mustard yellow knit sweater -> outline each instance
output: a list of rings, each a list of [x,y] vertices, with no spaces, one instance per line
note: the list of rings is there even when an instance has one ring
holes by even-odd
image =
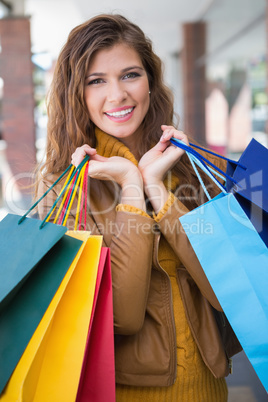
[[[116,402],[226,402],[228,393],[225,379],[216,379],[211,373],[204,363],[192,335],[186,318],[182,301],[178,285],[176,279],[176,268],[178,261],[173,251],[162,235],[160,242],[158,259],[161,266],[168,274],[171,282],[176,332],[177,350],[177,377],[174,385],[167,387],[140,387],[126,386],[117,384],[116,391]],[[127,158],[137,165],[137,162],[133,155],[120,141],[96,129],[97,145],[97,152],[101,155],[108,157],[117,155]],[[155,218],[157,222],[165,213],[174,200],[174,196],[170,192],[170,196],[166,204]],[[126,210],[134,213],[145,214],[145,212],[127,205],[119,204],[117,210]],[[178,183],[178,179],[173,177],[170,190],[174,190]]]

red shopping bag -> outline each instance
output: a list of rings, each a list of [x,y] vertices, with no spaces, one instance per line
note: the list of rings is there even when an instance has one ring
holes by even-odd
[[[76,400],[76,402],[115,402],[115,375],[114,352],[113,314],[112,286],[111,273],[110,252],[109,248],[102,248],[99,264],[92,312],[84,358]]]

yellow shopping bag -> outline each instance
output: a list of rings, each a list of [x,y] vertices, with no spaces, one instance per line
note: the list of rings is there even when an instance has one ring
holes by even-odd
[[[102,236],[92,236],[87,232],[66,232],[71,236],[83,241],[81,248],[63,280],[59,288],[15,369],[1,397],[0,401],[21,401],[46,402],[75,401],[80,377],[92,307],[102,242]]]

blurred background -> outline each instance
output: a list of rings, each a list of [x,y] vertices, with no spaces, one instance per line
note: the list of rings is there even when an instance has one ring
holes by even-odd
[[[8,212],[22,214],[32,203],[32,193],[25,188],[33,179],[35,165],[42,160],[46,139],[46,125],[47,121],[45,97],[50,84],[56,59],[72,28],[97,14],[105,12],[121,13],[139,25],[153,42],[156,53],[162,58],[165,68],[165,79],[168,86],[173,90],[175,98],[175,110],[179,118],[179,127],[202,144],[234,159],[238,159],[252,137],[268,147],[267,57],[268,53],[268,0],[167,0],[158,3],[152,0],[137,0],[130,2],[119,0],[108,1],[68,0],[0,0],[0,219]],[[240,353],[234,360],[234,375],[229,377],[230,401],[254,402],[268,400],[267,395],[244,355]]]

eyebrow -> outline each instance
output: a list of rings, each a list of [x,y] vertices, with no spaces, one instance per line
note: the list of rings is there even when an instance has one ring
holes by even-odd
[[[138,69],[144,71],[144,68],[139,66],[129,66],[131,67],[127,67],[121,70],[121,73],[125,73],[126,72],[134,69]],[[102,77],[106,75],[106,73],[99,72],[95,72],[91,74],[87,76],[86,75],[86,79],[93,76],[97,76]]]

